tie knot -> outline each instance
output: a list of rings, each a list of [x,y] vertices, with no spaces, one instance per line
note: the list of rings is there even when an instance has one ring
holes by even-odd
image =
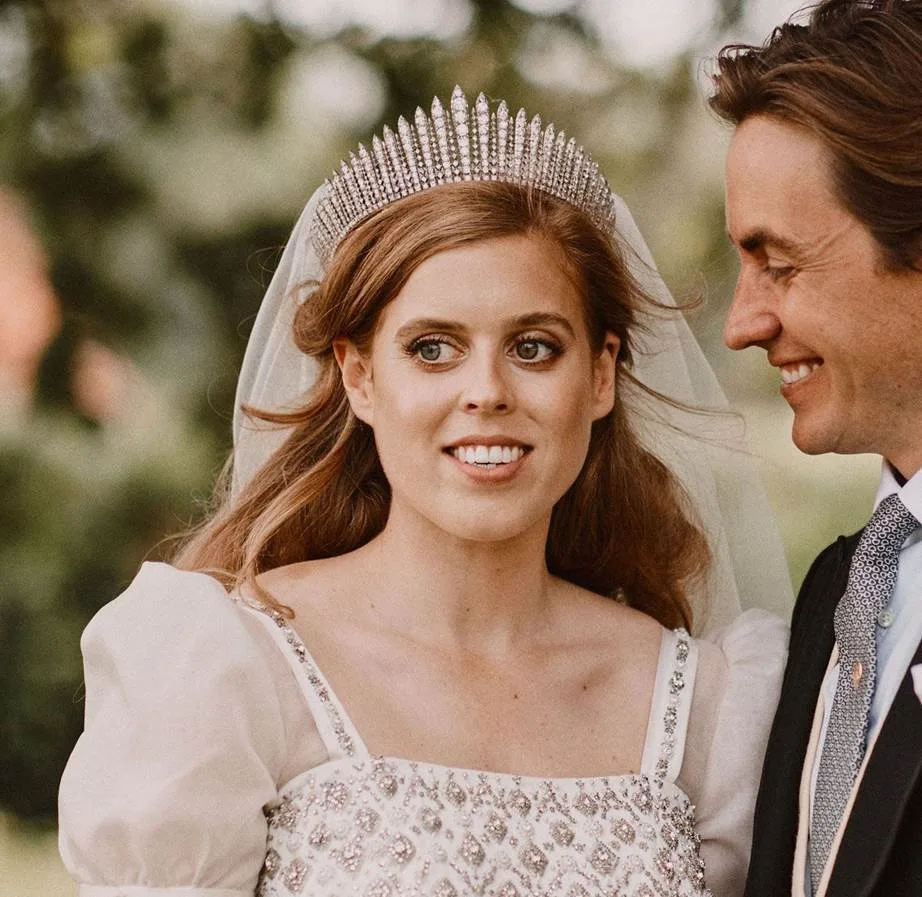
[[[893,493],[881,501],[861,536],[856,554],[859,553],[868,559],[885,557],[896,555],[903,543],[919,524],[917,520],[903,503],[898,494]]]

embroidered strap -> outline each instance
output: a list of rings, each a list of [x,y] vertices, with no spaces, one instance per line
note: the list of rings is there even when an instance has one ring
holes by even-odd
[[[119,886],[97,886],[85,884],[80,884],[78,890],[78,897],[252,897],[252,890],[244,890],[220,888],[177,887]]]
[[[664,632],[651,706],[641,771],[652,778],[657,785],[677,780],[682,765],[698,658],[697,646],[683,629]]]
[[[368,753],[356,729],[301,639],[282,614],[255,601],[236,597],[238,603],[262,622],[288,661],[301,688],[330,759],[335,760]]]

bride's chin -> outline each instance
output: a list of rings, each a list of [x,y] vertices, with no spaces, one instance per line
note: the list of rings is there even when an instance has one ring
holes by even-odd
[[[434,519],[430,518],[432,524],[450,538],[481,545],[498,544],[507,544],[531,532],[535,527],[543,524],[546,518],[539,515],[534,516],[521,513],[522,509],[518,507],[512,514],[503,514],[501,509],[483,509],[473,508],[467,512],[457,508],[453,513],[440,515]]]

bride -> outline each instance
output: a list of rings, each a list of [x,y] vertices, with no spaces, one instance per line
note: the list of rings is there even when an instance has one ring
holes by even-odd
[[[458,88],[447,111],[439,104],[353,155],[307,205],[262,306],[240,378],[232,479],[213,513],[170,565],[146,564],[126,592],[98,614],[85,632],[86,725],[61,782],[61,852],[84,897],[242,897],[246,895],[584,895],[739,895],[744,879],[756,785],[784,655],[785,627],[762,611],[744,613],[708,642],[685,632],[725,624],[735,615],[743,565],[753,569],[746,588],[786,589],[781,560],[757,485],[748,479],[742,508],[711,442],[691,440],[673,425],[679,406],[656,393],[664,387],[678,400],[717,402],[717,385],[669,300],[626,209],[581,147],[480,97],[472,110]]]

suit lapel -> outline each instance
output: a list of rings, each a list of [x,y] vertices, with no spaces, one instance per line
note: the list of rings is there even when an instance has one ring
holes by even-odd
[[[840,538],[814,565],[804,582],[793,617],[790,651],[777,711],[768,742],[761,785],[755,812],[752,856],[745,897],[774,897],[791,893],[792,867],[799,822],[798,806],[801,774],[812,728],[816,703],[834,643],[833,620],[834,609],[844,590],[855,539]]]
[[[867,897],[880,876],[903,818],[906,804],[922,774],[922,705],[914,690],[911,674],[907,670],[872,751],[838,850],[827,893],[839,897]],[[921,642],[910,665],[922,663]]]

